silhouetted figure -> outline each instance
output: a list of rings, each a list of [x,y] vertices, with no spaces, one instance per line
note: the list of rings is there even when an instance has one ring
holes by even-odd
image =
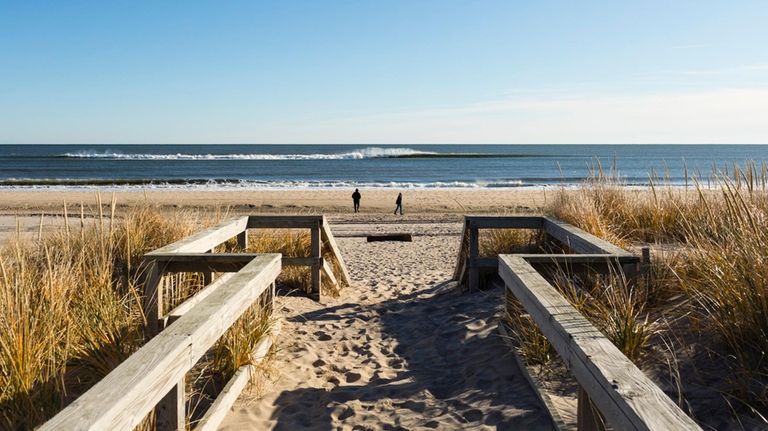
[[[359,189],[355,189],[355,191],[352,195],[354,210],[355,213],[359,212],[360,202],[361,198],[361,194],[359,193]]]
[[[402,202],[402,193],[399,193],[396,200],[396,207],[394,212],[395,216],[398,212],[399,209],[400,215],[403,215]]]

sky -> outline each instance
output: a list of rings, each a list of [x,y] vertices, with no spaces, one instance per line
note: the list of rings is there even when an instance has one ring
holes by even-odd
[[[207,144],[224,143],[363,144],[496,143],[501,144],[768,143],[768,1],[653,0],[639,1],[459,1],[453,0],[367,1],[133,1],[53,2],[0,0],[0,144]]]

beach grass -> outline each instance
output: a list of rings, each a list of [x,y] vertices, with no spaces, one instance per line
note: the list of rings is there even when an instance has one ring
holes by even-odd
[[[765,418],[768,407],[768,306],[768,196],[765,186],[765,169],[759,169],[755,163],[747,163],[746,168],[733,167],[729,172],[716,172],[705,180],[693,178],[689,187],[659,186],[655,180],[649,189],[643,191],[626,188],[613,178],[598,178],[573,193],[560,192],[548,209],[549,213],[589,232],[627,247],[650,243],[658,252],[652,262],[651,272],[641,283],[609,283],[608,296],[599,295],[587,302],[601,310],[584,310],[586,315],[632,359],[638,358],[655,334],[672,321],[685,320],[692,339],[731,376],[726,387],[716,388],[727,395],[730,403],[740,404]]]

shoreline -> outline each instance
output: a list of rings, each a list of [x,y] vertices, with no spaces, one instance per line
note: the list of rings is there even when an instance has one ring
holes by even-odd
[[[327,190],[309,189],[243,190],[214,191],[208,190],[154,190],[110,191],[97,188],[92,190],[0,190],[0,214],[26,214],[44,211],[52,214],[63,213],[63,206],[66,201],[68,208],[82,204],[87,207],[95,205],[99,195],[103,205],[109,205],[114,195],[118,208],[147,204],[171,208],[216,209],[228,208],[240,212],[286,213],[291,212],[322,212],[332,214],[353,213],[351,195],[355,188]],[[545,205],[548,198],[559,190],[505,189],[432,189],[428,190],[400,189],[371,189],[361,187],[362,200],[361,213],[386,213],[394,209],[396,195],[402,191],[404,198],[404,209],[409,214],[436,213],[536,211]]]

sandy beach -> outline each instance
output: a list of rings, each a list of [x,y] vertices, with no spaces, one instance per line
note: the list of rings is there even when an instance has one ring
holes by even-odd
[[[535,211],[554,195],[555,190],[521,189],[450,189],[428,190],[362,189],[361,214],[353,214],[351,195],[354,190],[305,189],[234,191],[187,191],[179,189],[170,190],[122,191],[117,192],[92,190],[66,191],[36,190],[0,190],[0,242],[14,235],[18,229],[22,235],[33,235],[40,231],[41,218],[44,231],[61,228],[65,202],[70,215],[79,216],[81,203],[85,208],[86,216],[98,213],[96,207],[99,195],[103,205],[109,205],[113,197],[117,205],[117,215],[127,207],[146,204],[157,205],[170,210],[227,211],[234,214],[254,214],[273,213],[296,214],[321,213],[337,219],[352,219],[366,217],[371,221],[398,220],[392,213],[397,192],[403,192],[405,214],[411,217],[458,220],[462,213],[511,213]]]
[[[550,422],[534,393],[516,366],[510,352],[495,330],[504,295],[498,288],[467,296],[455,289],[451,278],[457,250],[460,224],[410,221],[402,224],[363,224],[352,221],[335,223],[333,229],[354,283],[337,298],[330,298],[324,306],[301,296],[280,297],[278,309],[284,318],[272,375],[254,394],[243,394],[222,428],[226,430],[257,429],[375,430],[382,429],[551,429]],[[362,234],[373,231],[408,232],[416,234],[413,242],[385,242],[367,243]]]

